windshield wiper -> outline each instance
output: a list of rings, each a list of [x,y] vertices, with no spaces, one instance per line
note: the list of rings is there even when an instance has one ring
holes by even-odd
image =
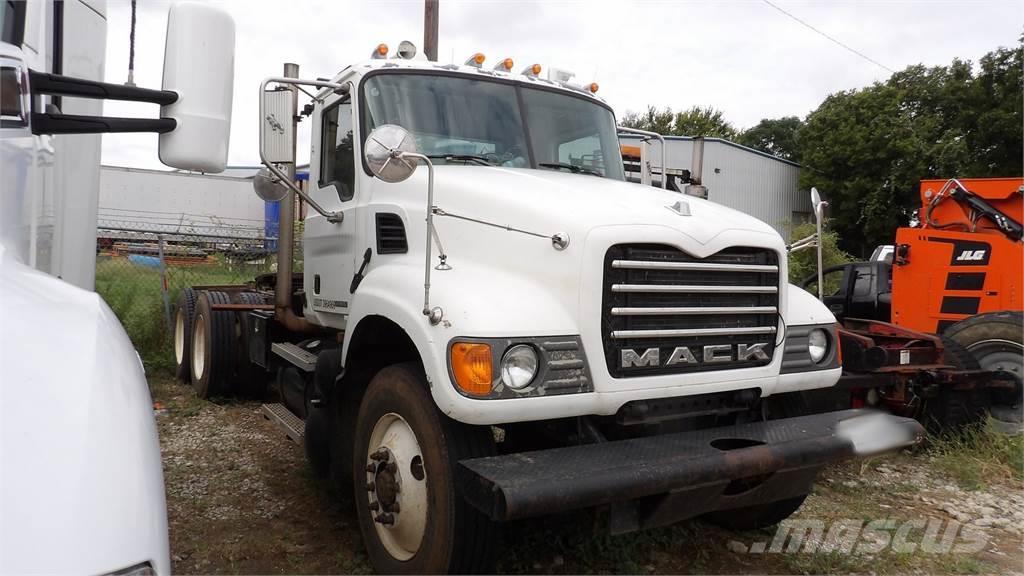
[[[480,165],[495,166],[496,165],[485,157],[476,155],[441,154],[439,155],[428,155],[428,158],[433,159],[442,159],[446,161],[458,161],[475,163]]]
[[[542,167],[551,168],[567,169],[574,173],[581,173],[601,177],[601,174],[593,170],[570,164],[564,163],[554,163],[542,162],[537,164]]]

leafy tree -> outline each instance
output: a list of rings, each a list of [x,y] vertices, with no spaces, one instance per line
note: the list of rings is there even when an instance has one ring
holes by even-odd
[[[695,106],[683,112],[674,113],[671,108],[659,109],[649,105],[647,110],[641,113],[629,112],[623,117],[621,124],[629,127],[652,131],[664,135],[695,136],[715,137],[729,139],[733,139],[737,133],[734,127],[725,120],[722,112],[711,107],[705,107]]]
[[[687,110],[676,114],[673,123],[673,134],[697,137],[714,137],[731,140],[735,138],[737,133],[736,129],[724,118],[724,114],[719,110],[709,107],[694,106]]]
[[[816,249],[809,248],[794,253],[790,253],[788,258],[789,268],[789,281],[799,285],[803,280],[816,274],[817,270],[817,260]],[[836,232],[825,228],[823,232],[823,268],[834,266],[854,261],[850,255],[839,248],[839,238]],[[816,227],[814,223],[803,223],[792,228],[790,234],[790,243],[816,233]],[[831,286],[826,282],[825,291],[834,290],[838,287]]]
[[[648,106],[647,110],[643,113],[629,112],[625,115],[621,122],[622,125],[627,127],[651,131],[664,135],[674,134],[672,126],[674,118],[674,114],[670,108],[659,110],[652,106]]]
[[[803,167],[799,186],[805,190],[815,185],[830,202],[829,210],[845,250],[864,257],[878,244],[891,243],[895,228],[906,223],[909,213],[919,206],[918,188],[920,179],[953,177],[1010,176],[1021,174],[1024,151],[1020,129],[1024,122],[1021,111],[1021,48],[1013,49],[999,49],[982,58],[978,75],[973,74],[970,62],[955,60],[948,66],[911,66],[867,88],[832,94],[808,116],[797,141],[798,157]]]
[[[803,123],[796,115],[775,119],[763,119],[756,125],[738,134],[737,143],[768,153],[781,158],[797,161],[798,155],[797,142],[799,131]]]

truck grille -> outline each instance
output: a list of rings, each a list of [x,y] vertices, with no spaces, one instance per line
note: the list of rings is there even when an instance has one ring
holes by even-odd
[[[602,338],[608,370],[613,377],[645,376],[753,367],[769,364],[774,353],[778,320],[779,282],[778,256],[774,251],[761,248],[731,247],[704,259],[695,258],[669,245],[614,245],[605,256],[602,314]]]

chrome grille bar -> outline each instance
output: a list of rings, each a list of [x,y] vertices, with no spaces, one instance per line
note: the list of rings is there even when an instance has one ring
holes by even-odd
[[[628,330],[612,331],[611,336],[615,339],[652,338],[688,337],[703,336],[722,336],[768,334],[773,334],[777,331],[775,326],[762,326],[758,327],[716,328],[680,329],[646,330]]]
[[[766,294],[778,292],[778,287],[774,285],[770,286],[721,286],[699,285],[668,285],[646,284],[612,284],[612,292],[659,293],[727,293],[731,294],[744,293],[751,293]]]
[[[673,315],[677,316],[700,315],[709,315],[720,314],[725,315],[748,314],[777,314],[777,306],[753,306],[751,307],[615,307],[611,308],[611,315],[617,316]]]
[[[773,273],[778,272],[778,265],[763,265],[693,262],[657,261],[623,260],[613,260],[612,267],[623,269],[658,270],[698,271],[711,272],[769,272]]]

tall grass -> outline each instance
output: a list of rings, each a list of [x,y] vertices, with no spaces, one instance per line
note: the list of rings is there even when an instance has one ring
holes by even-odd
[[[983,488],[987,485],[1002,482],[1018,483],[1024,479],[1024,434],[1008,435],[989,422],[968,427],[958,433],[932,439],[929,451],[936,464],[947,472],[964,488],[974,490]]]
[[[163,370],[173,369],[173,334],[165,319],[160,270],[154,267],[136,264],[124,257],[102,257],[98,258],[95,288],[119,318],[148,369]],[[182,288],[195,285],[241,284],[251,280],[258,274],[267,271],[267,264],[244,264],[230,263],[225,258],[213,257],[210,262],[199,265],[173,265],[167,267],[168,292],[173,320],[174,305]]]

